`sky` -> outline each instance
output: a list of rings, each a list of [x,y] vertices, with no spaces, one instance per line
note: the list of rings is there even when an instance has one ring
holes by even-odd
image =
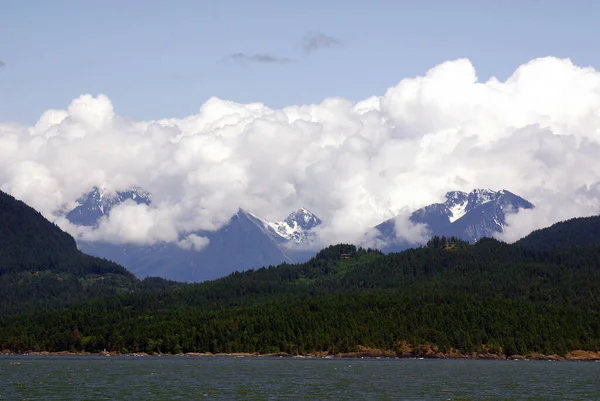
[[[563,219],[600,213],[600,53],[596,52],[598,2],[589,1],[425,1],[251,1],[24,1],[0,0],[0,189],[20,198],[80,239],[143,243],[178,240],[196,230],[217,228],[241,207],[271,220],[281,219],[297,207],[307,207],[324,220],[319,234],[324,244],[350,240],[387,218],[405,215],[426,204],[442,201],[446,191],[478,188],[507,189],[535,203],[537,208],[511,216],[503,240],[512,241],[533,230]],[[116,208],[96,229],[71,227],[61,215],[83,193],[98,184],[116,190],[138,185],[153,193],[152,206],[126,203]]]
[[[591,50],[596,46],[596,19],[600,12],[599,2],[580,0],[569,3],[553,0],[529,1],[403,1],[399,0],[379,1],[334,0],[278,1],[115,0],[95,1],[62,0],[1,0],[0,5],[0,58],[4,65],[0,73],[0,120],[33,124],[46,109],[65,107],[74,98],[84,93],[108,95],[121,115],[138,120],[180,117],[195,113],[206,100],[213,96],[242,103],[259,101],[274,109],[290,105],[317,103],[328,97],[338,96],[357,101],[382,92],[403,78],[419,75],[443,61],[466,57],[476,66],[480,80],[494,76],[504,80],[521,64],[541,56],[569,57],[580,66],[599,66],[600,54]],[[332,44],[306,53],[303,48],[311,33],[333,39]],[[251,55],[268,55],[274,59],[252,60]],[[240,58],[223,61],[236,54],[249,56],[247,60]]]

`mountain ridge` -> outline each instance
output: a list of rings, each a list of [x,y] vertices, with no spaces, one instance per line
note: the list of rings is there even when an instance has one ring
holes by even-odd
[[[101,242],[88,243],[79,241],[81,249],[93,255],[108,258],[126,266],[140,277],[155,275],[171,279],[186,281],[200,281],[225,275],[235,270],[243,270],[270,264],[301,262],[308,260],[314,253],[310,245],[318,241],[314,229],[322,224],[321,219],[304,207],[289,214],[285,220],[271,222],[240,208],[236,214],[218,230],[181,233],[179,237],[194,235],[208,239],[208,245],[200,251],[179,249],[172,244],[160,243],[149,246],[143,246],[128,244],[118,245]],[[425,224],[430,235],[453,236],[472,242],[502,231],[505,224],[505,214],[514,210],[534,207],[531,203],[507,190],[494,191],[487,189],[474,189],[470,193],[459,191],[447,192],[445,202],[428,205],[414,212],[409,218],[410,224]],[[100,218],[108,216],[112,208],[125,201],[133,201],[139,204],[151,204],[151,195],[139,187],[111,192],[97,188],[79,199],[79,205],[66,215],[73,224],[96,225]],[[385,252],[399,251],[415,245],[397,239],[395,219],[390,219],[376,226],[377,241]],[[243,216],[250,224],[234,219],[234,216]],[[235,258],[235,253],[244,253],[244,258]]]
[[[546,228],[535,230],[515,243],[521,246],[531,248],[549,250],[570,246],[589,247],[600,246],[600,216],[594,216],[574,218],[558,222]]]
[[[386,350],[388,356],[425,356],[434,357],[480,355],[501,358],[536,355],[568,356],[573,350],[600,351],[600,295],[596,290],[600,282],[600,247],[539,250],[486,238],[474,244],[455,238],[434,237],[425,246],[387,255],[375,250],[366,250],[347,243],[323,248],[309,262],[292,265],[288,264],[234,273],[215,281],[170,288],[163,291],[119,295],[32,315],[22,315],[0,319],[0,347],[16,351],[59,351],[69,349],[82,352],[98,352],[105,349],[117,353],[137,352],[156,353],[284,353],[292,355],[328,355],[351,354],[366,349]],[[550,232],[559,240],[562,233]],[[599,219],[591,223],[600,228]]]
[[[409,220],[410,224],[422,224],[426,226],[431,236],[457,237],[467,241],[473,243],[484,237],[490,237],[503,231],[506,223],[506,214],[520,210],[534,208],[533,204],[507,190],[474,189],[469,193],[458,191],[450,191],[445,196],[446,202],[431,204],[417,210],[410,215]],[[382,248],[387,252],[399,251],[407,248],[411,245],[405,241],[398,241],[396,233],[396,219],[392,218],[376,226],[376,239],[381,243],[387,244]]]
[[[306,208],[301,208],[291,213],[285,220],[270,222],[240,207],[237,212],[221,227],[215,231],[199,230],[180,234],[180,242],[191,235],[205,238],[209,241],[202,250],[182,249],[178,244],[159,242],[148,246],[132,244],[113,244],[106,241],[79,242],[80,249],[89,254],[110,259],[123,265],[140,277],[157,275],[169,279],[190,282],[217,278],[236,270],[243,270],[287,262],[303,262],[315,253],[302,248],[314,239],[312,229],[321,224],[321,220]],[[96,227],[101,218],[109,217],[110,211],[121,203],[127,201],[150,205],[152,201],[151,194],[138,186],[123,190],[110,191],[105,188],[95,187],[90,192],[83,195],[78,199],[78,205],[65,215],[72,224]]]
[[[27,311],[79,301],[102,295],[110,295],[136,287],[137,281],[133,274],[114,262],[89,256],[78,250],[74,238],[46,219],[39,212],[0,190],[0,314]]]

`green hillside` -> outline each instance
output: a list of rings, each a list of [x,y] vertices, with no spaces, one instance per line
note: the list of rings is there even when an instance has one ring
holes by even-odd
[[[308,262],[296,265],[285,264],[230,275],[221,279],[199,284],[179,285],[158,278],[139,282],[117,265],[83,255],[71,246],[73,240],[48,223],[44,224],[25,207],[22,214],[32,223],[12,224],[12,235],[2,234],[3,243],[15,248],[3,251],[3,255],[23,255],[8,258],[0,276],[4,313],[0,315],[0,348],[16,351],[159,352],[166,353],[193,352],[242,352],[306,354],[332,354],[354,352],[365,348],[387,350],[393,355],[450,354],[480,352],[506,356],[531,353],[563,355],[574,350],[600,351],[600,248],[584,243],[585,235],[561,245],[547,247],[545,243],[559,244],[565,232],[551,228],[535,233],[542,241],[510,245],[491,239],[483,239],[473,246],[457,239],[433,238],[425,247],[387,255],[375,250],[357,248],[352,245],[336,245],[324,249]],[[600,223],[593,218],[573,221],[569,232],[578,232],[577,223],[592,233]],[[31,250],[27,241],[37,228],[42,231],[36,250]]]
[[[596,247],[600,246],[600,216],[592,216],[594,217],[576,218],[554,224],[550,227],[535,231],[518,241],[518,244],[528,248],[545,249],[551,249],[572,246],[592,246]]]
[[[463,352],[488,351],[505,355],[529,353],[561,354],[578,349],[597,351],[600,347],[600,299],[596,290],[600,281],[600,252],[595,250],[554,253],[534,251],[485,239],[474,246],[455,241],[452,247],[435,247],[432,240],[428,247],[387,255],[346,245],[330,247],[305,264],[280,266],[233,274],[220,280],[152,293],[143,292],[95,300],[72,308],[17,317],[1,321],[0,346],[16,350],[71,350],[98,351],[104,349],[126,352],[242,352],[335,353],[356,351],[361,347],[384,349],[402,353],[408,343],[420,349],[432,348],[442,352],[457,350]],[[351,254],[347,260],[341,254]]]
[[[0,191],[0,315],[13,312],[20,312],[37,308],[57,307],[63,304],[86,300],[100,296],[111,295],[126,291],[134,286],[137,281],[133,275],[122,267],[112,262],[85,255],[79,251],[73,238],[45,219],[41,214],[25,204]]]

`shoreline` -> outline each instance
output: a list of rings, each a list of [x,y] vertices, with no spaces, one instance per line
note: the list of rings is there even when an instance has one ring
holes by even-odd
[[[600,353],[580,350],[571,351],[564,356],[539,354],[513,355],[509,356],[486,353],[473,353],[469,354],[453,353],[404,353],[399,355],[395,352],[375,350],[333,354],[321,353],[295,355],[282,352],[266,354],[241,352],[237,353],[201,353],[193,352],[174,354],[152,353],[121,353],[105,351],[96,353],[86,352],[71,352],[67,351],[53,352],[42,351],[16,352],[5,350],[0,353],[0,357],[5,356],[85,356],[96,357],[100,356],[111,357],[173,357],[196,358],[242,358],[246,357],[259,358],[283,358],[306,359],[416,359],[420,360],[429,359],[476,360],[507,360],[538,361],[559,361],[600,362]]]

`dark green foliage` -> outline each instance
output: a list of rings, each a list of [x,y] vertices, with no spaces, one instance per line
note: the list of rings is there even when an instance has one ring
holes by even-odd
[[[95,297],[118,294],[137,285],[137,281],[133,275],[122,267],[112,262],[83,254],[77,248],[73,238],[48,221],[39,213],[22,202],[0,191],[0,315],[42,307],[55,307],[68,303],[81,301]]]
[[[563,354],[574,349],[600,350],[600,296],[597,290],[600,278],[600,252],[595,249],[566,249],[559,252],[535,251],[487,239],[477,244],[441,248],[430,246],[389,255],[342,245],[329,248],[305,264],[270,267],[231,275],[216,281],[184,286],[154,286],[153,291],[140,291],[84,303],[74,307],[12,317],[0,322],[0,347],[18,350],[73,350],[98,351],[105,349],[127,352],[276,352],[303,353],[324,351],[332,353],[354,351],[363,346],[400,351],[402,343],[436,345],[442,351],[457,349],[469,353],[484,348],[507,354],[534,352]]]
[[[337,353],[355,351],[361,346],[402,352],[404,344],[436,347],[443,352],[457,349],[464,352],[487,350],[508,355],[533,352],[562,354],[575,349],[600,351],[600,247],[584,247],[508,245],[493,239],[483,239],[473,246],[454,238],[434,238],[424,247],[386,256],[375,250],[357,248],[352,245],[329,246],[305,264],[272,266],[230,275],[218,280],[189,286],[155,278],[138,281],[109,263],[84,257],[60,241],[45,254],[43,242],[38,257],[29,255],[23,235],[16,229],[14,246],[20,247],[27,263],[8,258],[10,268],[0,276],[0,349],[48,351],[100,351],[104,349],[122,352],[285,352],[296,354],[315,352]],[[51,268],[44,267],[54,257]]]
[[[340,245],[335,245],[327,247],[320,251],[315,255],[315,259],[324,259],[337,260],[343,257],[350,256],[356,253],[357,249],[355,245],[345,244],[338,244]]]
[[[541,249],[551,249],[569,246],[600,246],[600,216],[592,216],[594,217],[576,218],[554,224],[550,227],[535,231],[518,241],[521,246],[530,248]]]
[[[115,263],[86,255],[78,250],[74,239],[55,225],[49,222],[38,212],[7,194],[0,191],[0,274],[28,271],[35,271],[52,270],[77,274],[101,274],[110,273],[132,276],[127,270]]]
[[[63,260],[72,258],[78,253],[74,239],[62,231],[55,225],[50,223],[39,213],[23,203],[0,191],[0,274],[17,271],[32,270],[55,265]]]
[[[456,237],[434,236],[429,240],[425,246],[427,248],[441,249],[458,248],[463,248],[469,246],[469,242]]]

